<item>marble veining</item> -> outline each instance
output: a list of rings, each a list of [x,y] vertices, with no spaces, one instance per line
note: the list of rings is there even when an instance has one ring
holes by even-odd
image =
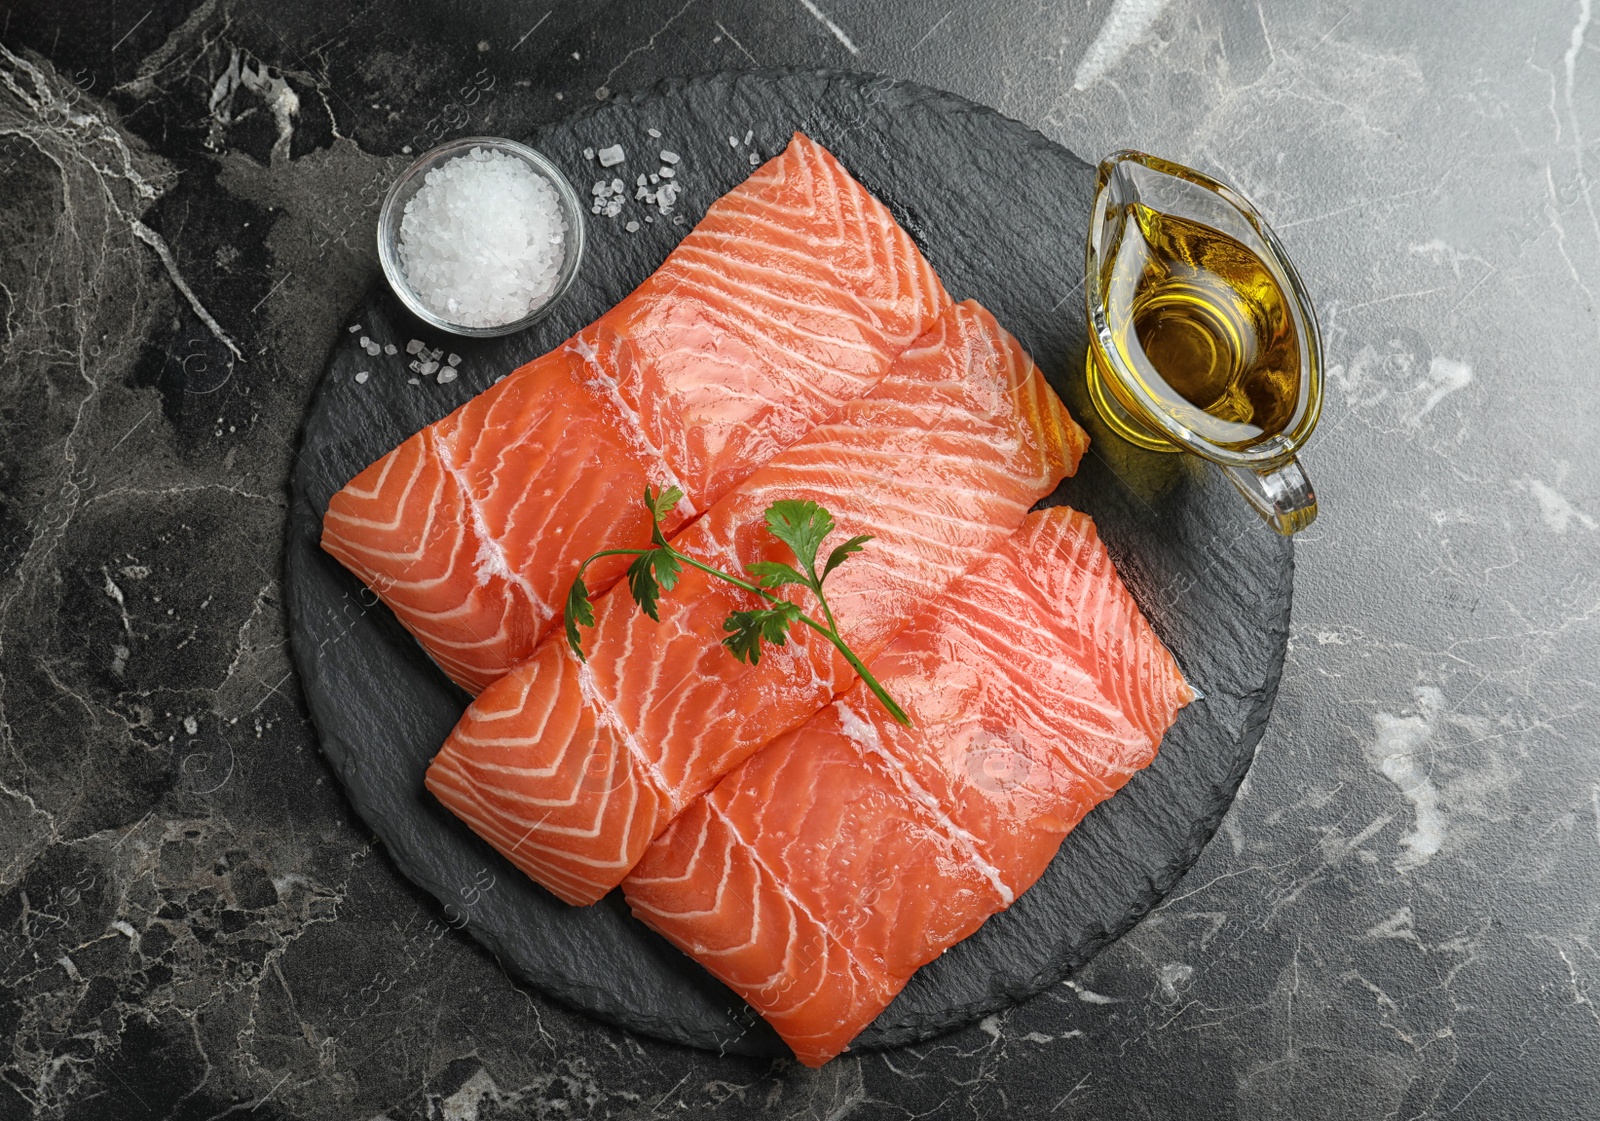
[[[927,0],[647,0],[626,4],[336,6],[295,0],[62,5],[18,0],[0,12],[0,1008],[0,1118],[746,1118],[1590,1118],[1600,1114],[1600,764],[1594,730],[1600,657],[1596,349],[1600,338],[1600,223],[1595,197],[1600,71],[1591,0],[1398,6],[1371,0],[1093,0],[1080,4]],[[665,76],[760,64],[860,67],[951,89],[1033,125],[1088,157],[1134,146],[1206,168],[1238,184],[1273,221],[1319,304],[1329,362],[1325,418],[1304,459],[1322,498],[1322,518],[1300,539],[1292,645],[1277,708],[1234,809],[1192,873],[1134,931],[1042,996],[915,1049],[847,1055],[820,1071],[686,1051],[616,1032],[515,986],[431,899],[407,885],[350,810],[320,755],[286,654],[280,552],[298,425],[325,354],[376,268],[371,232],[384,186],[413,154],[450,136],[526,130]],[[1041,218],[1042,250],[1078,255],[1078,233]]]

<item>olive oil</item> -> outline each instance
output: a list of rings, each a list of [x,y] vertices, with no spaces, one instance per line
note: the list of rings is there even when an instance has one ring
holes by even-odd
[[[1203,439],[1228,447],[1245,449],[1297,426],[1307,402],[1302,382],[1302,345],[1287,295],[1265,263],[1240,241],[1210,226],[1130,201],[1115,252],[1102,262],[1106,320],[1122,360],[1171,417]]]

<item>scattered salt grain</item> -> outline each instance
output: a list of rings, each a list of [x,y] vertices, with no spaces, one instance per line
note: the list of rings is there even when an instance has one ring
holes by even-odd
[[[655,173],[654,173],[649,176],[649,181],[652,185],[660,182],[660,175]]]
[[[674,169],[668,166],[664,166],[659,169],[659,176],[662,178],[670,178],[674,177],[676,173]]]
[[[363,334],[359,340],[359,345],[365,349],[370,343],[370,338]]]
[[[359,332],[362,328],[362,324],[353,324],[348,328],[348,332],[353,334]]]
[[[455,380],[458,375],[456,370],[449,367],[440,370],[437,377],[437,381],[441,384],[446,384]]]
[[[636,186],[644,186],[647,181],[647,177],[645,173],[640,173],[636,179]]]
[[[424,376],[430,376],[436,372],[439,368],[439,362],[432,360],[421,363],[418,372]]]
[[[394,344],[390,343],[384,346],[383,350],[386,355],[393,356],[398,353],[398,349]]]
[[[583,156],[585,159],[592,160],[595,158],[595,150],[591,147],[586,147],[583,151]]]
[[[647,129],[647,133],[651,138],[656,139],[661,138],[661,133],[658,129],[652,128]]]
[[[753,137],[753,130],[748,130],[744,138],[744,144],[748,145],[751,141]]]
[[[518,158],[491,149],[475,148],[429,171],[419,192],[407,203],[401,225],[400,254],[407,280],[424,306],[455,323],[474,327],[495,326],[518,320],[547,301],[556,286],[564,257],[566,228],[554,186]]]
[[[737,137],[733,135],[729,135],[727,139],[731,148],[737,149],[739,146],[739,141]]]
[[[659,152],[659,157],[662,162],[669,164],[677,164],[681,158],[677,153],[664,149]]]
[[[614,145],[606,148],[599,149],[597,154],[601,167],[611,167],[624,162],[625,158],[624,150],[621,145]]]
[[[377,342],[370,342],[363,348],[370,357],[378,357],[382,352],[382,348]]]
[[[355,374],[355,381],[359,384],[364,384],[368,379],[369,375],[367,371],[360,371]]]
[[[408,384],[415,386],[419,384],[419,378],[413,377],[408,379]]]
[[[448,365],[452,367],[458,367],[463,359],[457,354],[451,353],[446,360]]]
[[[624,188],[621,179],[614,179],[608,182],[603,180],[595,182],[591,189],[591,196],[594,200],[591,205],[591,213],[608,217],[615,217],[620,213],[624,199]]]
[[[414,355],[421,351],[425,345],[421,339],[411,339],[406,346],[406,353]]]
[[[640,223],[637,221],[629,221],[624,228],[631,233],[637,232],[640,228]]]
[[[421,362],[417,360],[413,360],[408,365],[408,369],[415,373],[421,372]]]
[[[753,151],[748,154],[748,161],[752,166],[759,165],[761,161],[759,154]]]

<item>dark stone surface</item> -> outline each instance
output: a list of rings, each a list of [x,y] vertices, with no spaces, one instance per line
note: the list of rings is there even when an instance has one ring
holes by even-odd
[[[1020,210],[990,218],[975,201],[1018,191],[1073,228],[1086,227],[1095,181],[1091,166],[1018,124],[952,95],[854,73],[764,73],[698,78],[596,108],[530,139],[578,184],[612,173],[628,180],[664,146],[680,154],[686,220],[625,232],[633,213],[593,220],[583,282],[552,322],[508,338],[482,341],[430,336],[383,287],[359,309],[336,346],[309,413],[295,472],[287,560],[290,633],[303,690],[323,744],[357,809],[400,866],[512,972],[553,996],[623,1027],[722,1052],[783,1056],[787,1050],[745,1004],[630,916],[618,892],[596,908],[570,908],[534,885],[425,793],[421,775],[466,700],[372,597],[317,545],[327,498],[372,459],[594,318],[652,272],[708,204],[750,173],[746,149],[725,143],[758,125],[757,152],[774,153],[797,127],[826,145],[902,219],[956,298],[977,297],[1022,339],[1092,432],[1094,453],[1054,497],[1093,514],[1134,593],[1205,698],[1182,715],[1152,768],[1072,833],[1047,875],[1016,905],[924,969],[854,1046],[870,1048],[925,1040],[1049,988],[1150,909],[1192,862],[1225,813],[1262,732],[1281,673],[1292,589],[1292,547],[1257,521],[1219,474],[1173,456],[1135,450],[1106,432],[1083,398],[1084,320],[1053,308],[1074,283],[1069,260],[1033,252],[1038,214]],[[410,383],[405,345],[412,338],[462,354],[462,376],[452,384]],[[617,141],[635,156],[612,172],[601,172],[580,153]],[[357,344],[362,336],[397,346],[397,356],[372,358]]]
[[[596,0],[338,5],[308,0],[168,0],[142,5],[14,0],[0,7],[0,665],[0,1117],[153,1118],[851,1118],[1591,1118],[1600,1114],[1600,846],[1594,692],[1600,664],[1600,498],[1595,137],[1600,137],[1600,40],[1583,4],[1307,2],[828,0]],[[845,1056],[822,1070],[678,1047],[614,1029],[517,984],[374,844],[319,749],[289,657],[281,555],[295,442],[327,353],[377,274],[371,235],[379,192],[415,148],[449,136],[536,129],[612,92],[744,65],[860,68],[955,91],[1090,157],[1131,144],[1225,176],[1261,205],[1316,296],[1329,351],[1328,405],[1305,459],[1323,503],[1321,520],[1296,542],[1295,602],[1280,694],[1255,761],[1215,839],[1164,903],[1060,986],[926,1045]],[[1073,266],[1082,232],[1043,217],[1037,253]],[[239,350],[239,362],[199,316],[175,276]],[[234,52],[252,84],[227,91]]]

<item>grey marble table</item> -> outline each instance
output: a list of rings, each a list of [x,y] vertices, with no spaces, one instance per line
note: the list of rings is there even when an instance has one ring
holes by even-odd
[[[60,4],[12,0],[0,8],[0,1050],[0,1118],[864,1118],[1589,1118],[1600,1115],[1600,770],[1593,722],[1600,665],[1600,215],[1600,35],[1587,0],[1509,3],[946,0],[668,0],[340,5],[302,0]],[[1300,539],[1292,644],[1278,706],[1245,787],[1216,840],[1168,901],[1076,977],[1029,1003],[923,1047],[842,1058],[819,1071],[687,1051],[618,1033],[519,988],[395,871],[346,804],[318,751],[287,656],[279,560],[293,442],[308,394],[344,316],[376,271],[370,233],[378,194],[413,146],[468,132],[515,132],[665,76],[759,64],[869,69],[946,88],[996,107],[1089,156],[1133,145],[1216,171],[1243,188],[1274,221],[1320,303],[1330,361],[1326,416],[1306,460],[1323,500],[1322,519]],[[1059,230],[1060,252],[1077,255],[1080,230]]]

